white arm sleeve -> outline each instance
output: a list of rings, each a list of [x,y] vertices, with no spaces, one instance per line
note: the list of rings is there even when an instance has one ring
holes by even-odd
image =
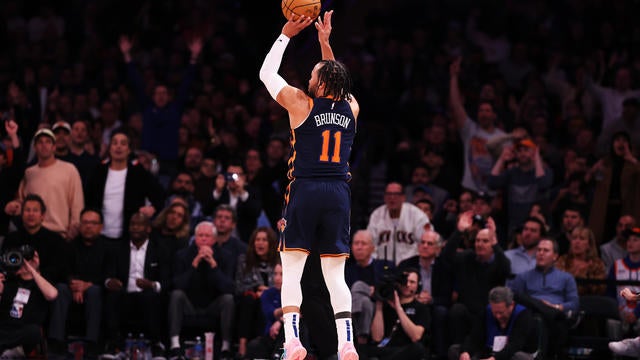
[[[284,87],[288,85],[287,83],[277,72],[280,66],[284,52],[289,42],[290,38],[283,34],[281,34],[274,43],[271,49],[265,58],[259,73],[259,77],[266,87],[273,99],[276,99],[277,95]]]

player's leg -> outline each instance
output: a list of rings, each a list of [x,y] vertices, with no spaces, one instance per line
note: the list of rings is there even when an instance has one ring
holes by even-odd
[[[324,279],[330,294],[330,300],[334,311],[338,338],[339,360],[357,360],[358,356],[353,343],[353,326],[351,312],[352,300],[350,290],[346,283],[344,275],[346,259],[349,253],[350,227],[350,191],[347,183],[334,182],[328,184],[326,191],[323,195],[327,200],[324,202],[326,206],[321,219],[322,224],[318,240],[321,256],[321,266]]]
[[[282,266],[282,277],[281,300],[282,304],[285,339],[285,348],[284,359],[289,360],[301,360],[305,358],[307,351],[299,341],[300,308],[302,301],[301,279],[310,247],[310,241],[313,229],[315,229],[314,202],[309,200],[309,195],[314,193],[308,189],[309,183],[301,181],[295,181],[290,184],[286,198],[285,215],[280,227],[282,232],[279,248]]]
[[[282,279],[281,297],[285,337],[285,358],[288,360],[302,360],[306,355],[306,350],[301,344],[299,338],[300,334],[299,330],[300,318],[300,306],[302,302],[302,293],[300,283],[306,260],[308,255],[304,252],[300,251],[282,251],[280,254],[283,272]]]
[[[351,313],[351,303],[352,305],[351,293],[344,279],[344,272],[346,256],[323,256],[321,259],[321,266],[325,282],[329,291],[331,303],[335,316],[338,339],[338,348],[340,356],[340,360],[352,360],[359,359],[353,343],[353,325]]]

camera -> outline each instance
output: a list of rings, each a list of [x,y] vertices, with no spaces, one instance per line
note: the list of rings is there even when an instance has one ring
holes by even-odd
[[[482,215],[478,214],[474,214],[472,218],[472,224],[475,225],[481,229],[487,228],[486,227],[487,223],[485,218]]]
[[[7,250],[5,253],[0,256],[0,267],[4,268],[7,271],[14,272],[18,270],[22,265],[25,260],[32,260],[36,252],[32,246],[26,244],[16,248]]]
[[[374,298],[379,301],[394,301],[394,291],[398,291],[403,284],[404,286],[407,282],[408,273],[397,273],[393,270],[387,269],[379,283],[375,285]]]
[[[227,173],[226,176],[226,181],[229,182],[234,182],[238,180],[239,179],[239,175],[236,173]]]

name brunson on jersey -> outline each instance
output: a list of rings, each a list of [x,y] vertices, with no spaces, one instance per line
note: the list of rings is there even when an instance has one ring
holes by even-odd
[[[351,119],[344,115],[336,113],[321,113],[323,114],[314,115],[314,119],[317,127],[325,125],[330,125],[334,124],[346,128],[350,125]]]

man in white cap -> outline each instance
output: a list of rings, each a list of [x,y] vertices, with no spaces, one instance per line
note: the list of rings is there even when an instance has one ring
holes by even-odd
[[[34,134],[34,146],[37,159],[37,163],[26,170],[19,189],[17,199],[8,203],[5,207],[5,211],[8,215],[17,216],[21,214],[22,201],[27,194],[39,194],[44,201],[48,209],[45,215],[43,225],[49,229],[58,233],[66,238],[72,237],[79,222],[79,216],[84,204],[84,200],[81,181],[78,171],[72,164],[55,158],[55,147],[56,137],[50,129],[42,128]]]

